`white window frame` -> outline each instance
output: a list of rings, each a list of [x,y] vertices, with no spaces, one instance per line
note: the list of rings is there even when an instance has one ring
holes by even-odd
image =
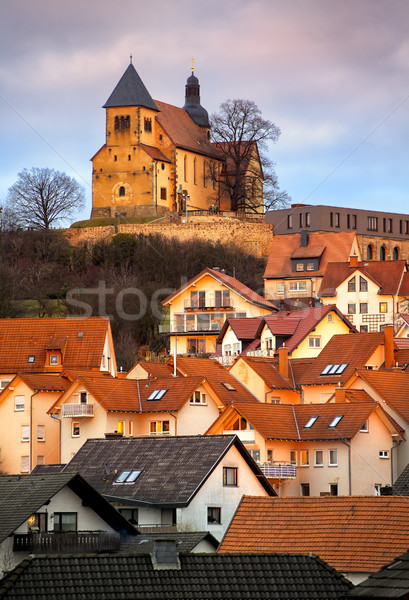
[[[314,467],[323,467],[324,465],[324,450],[318,449],[316,450],[314,450]],[[317,460],[319,453],[321,456],[321,460],[319,461]]]
[[[338,449],[329,449],[328,452],[328,466],[331,467],[338,467]],[[335,463],[333,459],[333,458],[335,457]]]
[[[43,425],[37,425],[37,441],[40,442],[44,442],[45,440],[45,426]]]
[[[28,473],[30,469],[30,457],[28,456],[21,456],[21,472],[24,473]]]
[[[28,425],[22,425],[21,428],[21,441],[25,443],[30,441],[30,426]]]
[[[71,437],[80,437],[81,432],[80,431],[80,422],[78,421],[73,421],[71,424]],[[78,432],[79,433],[74,433],[74,432],[77,428]]]
[[[380,450],[379,453],[379,458],[382,459],[389,459],[389,451],[387,450]]]
[[[150,435],[170,435],[170,421],[168,420],[164,420],[162,421],[150,421],[149,425]],[[164,424],[167,423],[167,430],[164,431]]]
[[[308,337],[309,343],[309,348],[321,348],[321,336],[316,336],[312,335]]]
[[[289,284],[289,291],[291,292],[295,292],[306,291],[307,287],[307,285],[306,281],[290,281]]]
[[[15,395],[14,398],[14,409],[16,412],[20,412],[25,410],[25,396],[23,395]]]

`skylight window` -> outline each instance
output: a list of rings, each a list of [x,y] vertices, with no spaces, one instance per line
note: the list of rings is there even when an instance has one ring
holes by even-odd
[[[139,470],[127,470],[122,472],[118,478],[116,479],[115,483],[134,483],[141,473],[141,471]]]
[[[148,398],[147,400],[150,401],[155,400],[159,400],[165,395],[168,390],[166,389],[161,389],[157,390],[154,390]]]
[[[227,390],[232,391],[236,391],[235,389],[230,383],[226,382],[222,382],[222,384]]]
[[[331,428],[333,428],[337,426],[343,417],[343,415],[337,415],[332,421],[329,426]]]
[[[35,361],[35,356],[33,355],[29,355],[28,358],[28,363],[34,363]]]
[[[318,416],[314,416],[310,418],[306,424],[305,423],[304,429],[311,428],[318,418]]]
[[[337,375],[342,374],[348,365],[348,363],[345,363],[341,364],[329,364],[325,366],[321,373],[321,376],[326,375]]]

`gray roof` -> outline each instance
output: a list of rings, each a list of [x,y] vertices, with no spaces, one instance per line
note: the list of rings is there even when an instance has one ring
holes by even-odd
[[[123,75],[108,99],[103,108],[113,107],[130,106],[143,106],[157,111],[159,110],[132,64],[130,64]]]
[[[311,555],[239,554],[192,554],[179,556],[180,568],[154,568],[150,555],[127,555],[41,556],[31,556],[25,560],[0,582],[0,598],[15,599],[29,598],[33,600],[76,600],[80,598],[104,600],[140,600],[165,598],[169,600],[242,600],[252,598],[260,600],[341,600],[352,585],[339,574],[316,556]]]
[[[266,490],[271,495],[276,495],[272,487],[236,435],[215,435],[199,436],[160,436],[114,439],[88,439],[62,471],[80,472],[84,478],[107,499],[111,501],[119,501],[142,506],[152,506],[164,508],[173,508],[187,506],[228,451],[235,446]],[[133,483],[116,483],[117,478],[125,471],[142,471]]]
[[[121,552],[136,554],[149,554],[153,552],[156,540],[172,540],[176,542],[178,552],[183,553],[192,552],[201,542],[206,541],[213,546],[213,551],[216,551],[219,545],[219,541],[209,532],[151,532],[147,533],[142,528],[137,528],[140,534],[137,538],[127,538],[121,545]]]
[[[393,486],[393,495],[405,496],[409,496],[409,465],[407,465],[394,483]]]
[[[113,507],[106,501],[78,474],[70,472],[60,474],[24,475],[0,475],[0,542],[10,535],[34,513],[38,510],[66,486],[75,492],[82,499],[86,498],[89,506],[96,512],[117,531],[125,531],[135,535],[137,530]]]
[[[396,599],[407,599],[409,596],[409,551],[397,558],[391,563],[387,565],[351,590],[346,597],[361,598],[376,598],[377,600]]]

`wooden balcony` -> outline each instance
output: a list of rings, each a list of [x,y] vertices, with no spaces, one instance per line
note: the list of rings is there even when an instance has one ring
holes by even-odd
[[[94,417],[94,404],[81,403],[83,404],[75,403],[77,404],[62,404],[62,417]]]
[[[84,531],[80,532],[33,532],[25,534],[15,534],[13,542],[13,552],[46,553],[62,553],[105,552],[119,550],[120,544],[120,538],[119,533],[113,532],[89,532]]]

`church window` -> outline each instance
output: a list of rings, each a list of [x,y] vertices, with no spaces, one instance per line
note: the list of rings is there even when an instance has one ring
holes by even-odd
[[[117,159],[117,155],[114,155],[114,160],[116,163]]]
[[[162,134],[159,134],[159,139],[161,142],[163,138]]]
[[[125,195],[125,188],[124,186],[120,186],[119,191],[119,195],[120,197],[124,197]]]
[[[114,127],[115,129],[119,129],[120,124],[119,119],[119,118],[120,117],[116,116],[114,122]]]
[[[184,181],[187,182],[187,177],[188,173],[187,172],[187,157],[185,154],[184,159]]]
[[[399,260],[399,249],[398,247],[394,247],[393,252],[393,260]]]
[[[380,259],[381,261],[385,261],[386,259],[386,248],[383,244],[380,249]]]
[[[206,163],[204,160],[203,165],[203,186],[206,187]]]
[[[151,118],[144,118],[144,131],[149,132],[153,131],[152,130],[152,122]]]
[[[130,127],[130,117],[128,114],[126,117],[125,115],[124,122],[124,128],[125,128],[129,129]]]
[[[197,177],[196,179],[197,171],[197,160],[195,156],[193,163],[193,181],[196,186],[197,182]]]
[[[165,164],[163,163],[161,163],[161,169],[164,170],[165,168]]]
[[[131,155],[128,155],[128,161],[131,161]]]
[[[166,200],[167,196],[167,189],[165,187],[161,187],[160,192],[160,196],[161,200]]]
[[[370,243],[367,247],[367,260],[372,260],[373,258],[373,247]]]

